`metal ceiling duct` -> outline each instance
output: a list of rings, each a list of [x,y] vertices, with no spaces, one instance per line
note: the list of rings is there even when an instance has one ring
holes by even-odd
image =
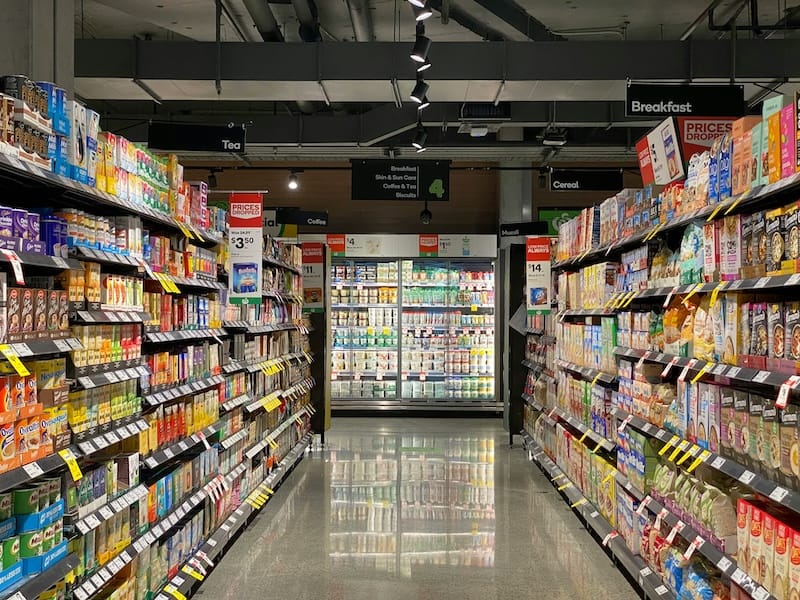
[[[242,0],[258,30],[264,42],[284,42],[284,37],[280,29],[267,0]]]
[[[318,17],[318,10],[314,0],[292,0],[292,4],[299,22],[299,35],[303,42],[318,42],[322,41]]]
[[[371,12],[369,4],[369,0],[346,0],[356,41],[361,42],[367,42],[375,40],[374,30]]]

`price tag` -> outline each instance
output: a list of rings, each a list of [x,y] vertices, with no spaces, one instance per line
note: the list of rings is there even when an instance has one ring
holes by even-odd
[[[103,518],[104,520],[108,520],[112,518],[114,514],[114,513],[108,506],[104,506],[99,509],[99,513]]]
[[[682,440],[675,448],[671,455],[669,456],[668,460],[673,462],[679,453],[686,450],[690,443],[686,440]]]
[[[166,592],[173,596],[177,600],[187,600],[186,596],[180,592],[176,586],[170,583],[163,588],[165,592]]]
[[[689,545],[683,556],[685,560],[689,560],[696,550],[700,548],[704,545],[705,541],[703,538],[698,535]]]
[[[776,502],[782,502],[788,494],[788,490],[782,487],[778,486],[769,494],[769,498]]]
[[[652,574],[652,570],[648,567],[645,567],[640,570],[639,574],[640,578],[640,581],[645,578],[650,576]]]
[[[661,372],[661,376],[662,378],[668,376],[669,373],[672,367],[678,362],[679,358],[674,356]]]
[[[22,264],[20,259],[14,250],[1,249],[0,251],[12,265],[12,268],[17,285],[24,286],[25,282],[22,268]]]
[[[712,363],[706,363],[692,379],[691,382],[692,384],[696,384],[706,373],[710,371],[713,365]]]
[[[0,347],[0,351],[6,359],[20,376],[25,377],[29,376],[30,372],[21,361],[17,353],[11,345],[7,344],[2,344]]]
[[[707,461],[711,454],[708,450],[704,450],[692,463],[688,468],[688,472],[691,473],[701,464]]]
[[[698,361],[695,359],[690,359],[686,366],[682,370],[678,378],[679,381],[685,381],[688,374],[689,370],[693,368]]]
[[[32,479],[40,476],[44,474],[43,470],[36,461],[22,466],[23,471]]]
[[[755,591],[752,596],[753,600],[766,600],[771,597],[772,597],[770,593],[763,587],[758,587]]]
[[[668,308],[671,302],[673,296],[676,292],[678,288],[677,286],[671,289],[666,298],[662,306],[664,308]]]
[[[770,371],[762,371],[764,370],[760,371],[753,377],[753,381],[759,383],[763,383],[770,377],[771,373]]]
[[[678,520],[674,527],[670,531],[666,538],[666,540],[669,544],[673,544],[676,536],[678,533],[682,532],[685,527],[685,525],[682,521]]]
[[[729,367],[727,374],[726,372],[726,377],[733,378],[737,377],[741,371],[741,367]]]
[[[680,439],[677,435],[673,435],[671,439],[665,443],[659,452],[660,457],[661,456],[665,455],[669,448],[675,445]]]
[[[605,547],[609,544],[609,542],[615,538],[619,535],[617,531],[613,531],[608,534],[605,537],[602,542],[602,546]]]
[[[111,444],[117,443],[121,441],[116,432],[112,431],[105,434],[106,441],[107,440]]]
[[[635,512],[638,516],[642,515],[649,505],[652,499],[648,494],[640,503]]]
[[[88,595],[87,593],[82,586],[77,588],[76,588],[74,592],[75,597],[79,600],[86,600],[88,599]]]
[[[621,423],[618,428],[618,433],[622,433],[627,426],[633,419],[633,415],[628,415]]]
[[[791,390],[795,389],[800,383],[800,376],[793,375],[782,384],[776,401],[776,408],[783,409],[786,407]]]
[[[204,581],[204,576],[193,568],[187,565],[184,565],[181,570],[185,573],[189,575],[199,581]]]
[[[755,477],[755,473],[748,470],[746,470],[737,478],[742,484],[748,485],[752,482]]]
[[[698,451],[699,451],[699,446],[693,445],[684,455],[684,456],[679,459],[676,464],[681,465],[684,463]]]
[[[745,572],[738,566],[731,575],[730,577],[733,582],[741,586],[744,582],[748,580],[749,578]]]
[[[92,514],[88,516],[85,520],[90,529],[93,529],[98,527],[101,525],[101,521],[99,520],[97,516]]]
[[[575,508],[583,505],[587,503],[589,501],[584,497],[571,504],[571,508]]]
[[[716,563],[717,568],[724,573],[727,573],[728,569],[732,566],[732,562],[727,556],[723,555]]]

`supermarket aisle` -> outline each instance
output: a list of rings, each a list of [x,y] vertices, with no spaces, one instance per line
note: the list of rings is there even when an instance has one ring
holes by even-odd
[[[285,600],[325,599],[332,600],[412,599],[419,600],[538,598],[562,599],[583,598],[626,600],[637,596],[535,466],[525,459],[520,448],[509,451],[500,420],[376,419],[336,419],[327,439],[329,448],[325,461],[320,454],[304,460],[259,517],[242,536],[200,590],[205,597],[242,600],[276,595]]]

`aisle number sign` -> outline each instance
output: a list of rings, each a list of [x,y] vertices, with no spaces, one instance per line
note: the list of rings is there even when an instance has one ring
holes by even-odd
[[[302,250],[303,264],[303,285],[304,303],[303,310],[310,312],[320,312],[324,311],[324,279],[325,269],[323,247],[322,242],[304,242],[301,246]]]
[[[527,237],[526,242],[526,302],[528,314],[547,314],[551,312],[550,306],[551,300],[551,242],[549,237]]]
[[[262,195],[258,193],[232,193],[229,198],[230,209],[229,216],[230,228],[228,242],[230,261],[229,284],[229,299],[232,304],[260,304],[262,299],[263,221]]]

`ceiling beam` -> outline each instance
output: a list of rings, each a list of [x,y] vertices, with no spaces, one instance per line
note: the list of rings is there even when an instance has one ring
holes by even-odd
[[[427,80],[559,81],[598,80],[684,81],[705,79],[728,81],[731,75],[732,49],[728,41],[696,40],[691,47],[679,41],[607,41],[541,42],[534,44],[527,42],[453,42],[436,44],[435,68],[425,75]],[[222,44],[222,79],[234,81],[402,80],[414,79],[413,67],[408,60],[409,44],[396,42],[346,42],[269,44],[241,42]],[[145,41],[136,45],[135,40],[79,39],[75,41],[75,77],[171,80],[214,80],[216,76],[216,44],[207,42]],[[756,81],[800,77],[800,39],[772,39],[768,40],[738,40],[735,55],[735,72],[738,81]]]
[[[479,36],[484,40],[493,41],[506,41],[508,38],[504,34],[480,20],[475,18],[467,12],[456,7],[448,0],[429,0],[429,6],[434,10],[440,13],[443,24],[447,24],[451,18],[458,24]]]
[[[512,27],[534,41],[565,41],[564,37],[553,34],[542,22],[528,14],[526,10],[520,6],[513,0],[472,0]]]

